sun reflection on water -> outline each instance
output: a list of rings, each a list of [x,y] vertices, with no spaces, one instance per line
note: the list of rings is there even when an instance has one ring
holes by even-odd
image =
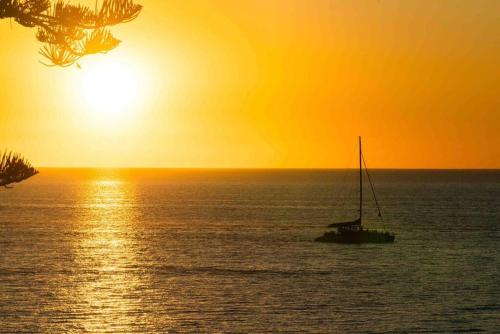
[[[140,302],[141,287],[146,277],[139,275],[138,256],[139,247],[136,228],[135,210],[133,205],[135,194],[133,186],[120,180],[100,179],[87,184],[82,194],[82,205],[85,209],[81,222],[82,234],[77,254],[77,262],[83,274],[79,279],[80,283],[77,288],[78,306],[84,308],[81,313],[85,315],[80,320],[79,328],[91,332],[98,332],[112,328],[114,332],[129,332],[139,323],[142,312]]]

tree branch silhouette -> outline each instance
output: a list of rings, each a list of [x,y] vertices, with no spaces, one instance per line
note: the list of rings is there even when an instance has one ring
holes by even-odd
[[[27,179],[32,176],[38,174],[38,171],[26,160],[19,155],[14,153],[5,151],[2,155],[0,159],[0,187],[2,186],[8,188],[10,184],[17,183]]]
[[[36,38],[44,44],[38,53],[50,61],[44,65],[65,67],[73,65],[81,58],[87,55],[109,52],[119,45],[121,41],[114,37],[108,27],[134,20],[140,13],[142,6],[135,3],[131,0],[104,0],[99,4],[97,0],[94,10],[87,6],[70,4],[69,2],[62,0],[53,1],[49,0],[0,0],[0,19],[11,18],[23,26],[37,29]]]

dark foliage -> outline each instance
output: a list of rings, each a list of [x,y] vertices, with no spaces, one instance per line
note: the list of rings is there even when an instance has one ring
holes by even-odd
[[[36,38],[45,45],[40,50],[41,55],[48,59],[50,63],[45,65],[66,67],[72,65],[82,57],[86,55],[109,52],[121,42],[113,36],[108,28],[114,25],[131,21],[137,17],[142,9],[141,5],[136,4],[131,0],[108,0],[96,1],[95,8],[79,5],[75,5],[63,0],[52,1],[48,0],[0,0],[0,19],[11,18],[23,26],[37,29]]]
[[[4,152],[0,159],[0,186],[8,187],[9,184],[16,183],[20,182],[27,179],[32,176],[36,175],[38,172],[29,162],[19,155],[11,152]]]

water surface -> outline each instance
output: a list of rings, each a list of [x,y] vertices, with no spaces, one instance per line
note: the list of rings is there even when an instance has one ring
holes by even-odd
[[[266,332],[270,333],[443,332],[478,331],[493,332],[500,327],[500,171],[399,171],[381,170],[372,172],[385,218],[385,226],[397,234],[393,245],[342,245],[313,243],[313,239],[322,234],[329,223],[354,218],[357,214],[357,172],[353,170],[313,171],[191,170],[43,170],[41,174],[11,190],[0,190],[0,333],[22,332],[31,333],[93,332],[98,333]],[[384,228],[384,223],[377,220],[372,201],[367,201],[366,208],[369,227]]]

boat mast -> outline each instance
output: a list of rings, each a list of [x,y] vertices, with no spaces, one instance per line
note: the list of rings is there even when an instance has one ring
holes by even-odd
[[[362,222],[362,205],[363,189],[362,170],[362,151],[361,136],[359,136],[359,188],[360,186],[359,193],[360,195],[359,200],[360,202],[359,201],[360,225]]]

